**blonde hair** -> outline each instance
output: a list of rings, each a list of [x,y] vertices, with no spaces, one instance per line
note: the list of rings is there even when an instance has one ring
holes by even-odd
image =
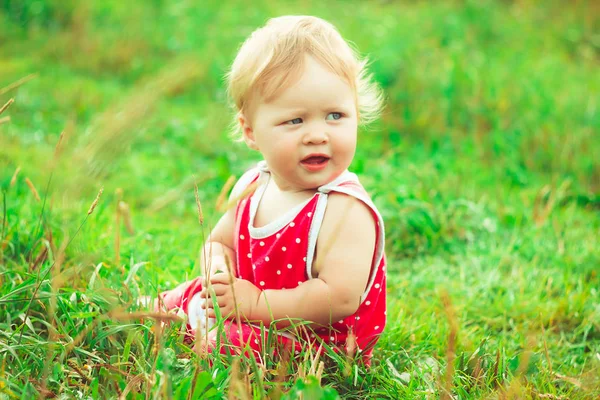
[[[355,93],[355,101],[357,108],[359,125],[366,125],[377,118],[381,110],[383,96],[378,85],[373,82],[366,68],[367,61],[359,57],[331,23],[319,18],[310,16],[284,16],[270,19],[265,26],[254,31],[241,47],[226,77],[229,96],[238,114],[246,112],[253,96],[258,93],[268,101],[274,98],[298,79],[303,71],[305,55],[310,55],[334,73],[346,80]],[[233,137],[240,138],[239,125],[235,119]]]

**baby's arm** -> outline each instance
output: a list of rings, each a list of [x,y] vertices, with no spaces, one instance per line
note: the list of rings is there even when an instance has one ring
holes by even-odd
[[[263,291],[252,313],[252,319],[267,321],[285,318],[300,318],[320,324],[330,324],[355,313],[360,304],[360,299],[368,283],[375,246],[376,236],[375,222],[368,207],[356,198],[332,192],[329,196],[327,207],[317,243],[316,259],[313,270],[317,276],[291,290],[267,290]]]
[[[360,299],[367,285],[375,247],[376,231],[375,223],[368,207],[355,198],[340,194],[330,194],[328,203],[317,244],[317,260],[313,269],[317,276],[292,289],[282,290],[261,290],[248,281],[236,279],[233,285],[240,312],[250,320],[259,320],[269,323],[274,320],[296,319],[300,318],[321,325],[331,324],[354,313],[360,304]],[[225,315],[234,310],[232,294],[227,278],[215,277],[214,283],[218,303]],[[208,309],[209,315],[214,315],[214,310]],[[288,324],[283,321],[280,325]]]
[[[202,250],[201,255],[202,274],[206,275],[206,271],[212,276],[219,272],[228,272],[227,262],[229,262],[232,274],[235,276],[236,272],[234,245],[233,240],[235,209],[231,208],[219,220],[211,232]]]

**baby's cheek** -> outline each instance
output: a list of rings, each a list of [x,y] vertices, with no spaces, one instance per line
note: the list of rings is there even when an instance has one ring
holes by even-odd
[[[279,166],[289,166],[295,163],[296,151],[295,147],[291,145],[285,143],[281,143],[276,146],[276,151],[273,151],[271,157],[272,155],[273,162]]]

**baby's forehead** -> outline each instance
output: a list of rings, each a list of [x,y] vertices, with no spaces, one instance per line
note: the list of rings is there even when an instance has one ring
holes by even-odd
[[[356,95],[354,87],[346,76],[341,76],[309,55],[305,55],[302,65],[293,71],[288,71],[286,76],[282,71],[278,76],[274,74],[272,81],[280,84],[268,85],[259,88],[259,100],[268,103],[284,104],[292,106],[301,106],[306,103],[317,101],[329,103],[338,103],[346,101],[352,101]]]

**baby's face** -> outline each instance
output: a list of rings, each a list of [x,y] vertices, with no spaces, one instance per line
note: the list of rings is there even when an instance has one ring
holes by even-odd
[[[349,167],[355,153],[357,134],[357,112],[353,90],[347,82],[324,67],[310,56],[306,56],[305,69],[299,80],[274,99],[268,102],[258,99],[249,122],[242,118],[242,126],[246,143],[251,147],[260,151],[267,163],[276,184],[283,190],[302,190],[315,189],[333,180]]]

